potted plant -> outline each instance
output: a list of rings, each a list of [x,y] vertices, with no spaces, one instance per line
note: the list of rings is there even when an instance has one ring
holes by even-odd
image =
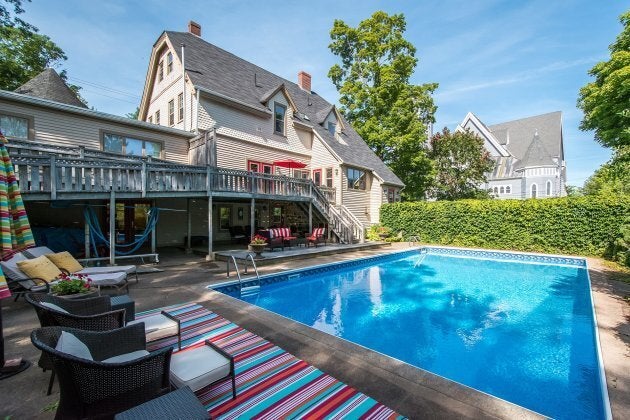
[[[66,274],[64,273],[59,276],[59,281],[51,286],[53,294],[59,297],[70,299],[81,299],[95,295],[98,292],[91,287],[92,280],[86,274]]]
[[[262,236],[257,234],[252,237],[248,246],[249,251],[253,252],[257,255],[254,257],[258,259],[263,258],[261,254],[266,246],[267,242],[266,238]]]

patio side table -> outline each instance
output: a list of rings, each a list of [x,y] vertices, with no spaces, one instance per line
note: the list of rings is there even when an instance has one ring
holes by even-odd
[[[209,414],[189,387],[184,387],[142,404],[116,415],[114,420],[172,420],[176,419],[189,420],[206,420],[210,418]]]
[[[112,310],[125,309],[125,321],[127,322],[135,320],[135,302],[127,295],[119,295],[117,296],[112,296],[110,300],[111,302],[111,306]]]

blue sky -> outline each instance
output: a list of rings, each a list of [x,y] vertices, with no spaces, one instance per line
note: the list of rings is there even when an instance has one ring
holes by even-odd
[[[629,5],[622,1],[552,0],[537,1],[443,0],[419,1],[191,1],[159,0],[131,1],[33,0],[26,8],[25,18],[54,40],[69,55],[65,65],[71,82],[83,86],[82,95],[98,110],[121,115],[134,110],[140,99],[152,45],[163,30],[185,30],[190,18],[201,24],[204,39],[290,80],[296,80],[298,71],[304,70],[312,74],[314,90],[331,102],[337,102],[337,91],[327,77],[328,70],[337,60],[328,49],[330,29],[335,18],[354,26],[377,10],[405,14],[407,21],[406,37],[416,46],[419,64],[412,78],[413,83],[438,82],[440,86],[434,97],[438,106],[436,130],[446,126],[453,129],[470,110],[489,124],[560,110],[563,114],[565,149],[569,184],[580,185],[598,167],[609,158],[610,152],[595,143],[592,133],[578,131],[582,115],[575,105],[579,88],[590,80],[587,72],[596,62],[607,59],[609,46],[621,29],[618,17]]]

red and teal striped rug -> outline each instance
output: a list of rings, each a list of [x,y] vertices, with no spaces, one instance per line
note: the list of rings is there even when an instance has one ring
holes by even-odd
[[[265,419],[305,418],[314,419],[403,419],[398,413],[306,363],[271,343],[195,303],[188,303],[154,310],[138,314],[137,319],[162,310],[166,310],[181,320],[182,330],[182,352],[201,346],[209,339],[235,357],[237,398],[232,400],[231,385],[229,379],[195,393],[214,419],[248,418]],[[168,346],[176,347],[176,337],[150,343],[148,351]]]

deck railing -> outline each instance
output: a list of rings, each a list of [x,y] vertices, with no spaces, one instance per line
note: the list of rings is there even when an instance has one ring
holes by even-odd
[[[126,194],[131,197],[140,197],[220,195],[235,196],[242,195],[297,198],[312,202],[318,211],[328,219],[330,229],[337,234],[342,242],[351,242],[363,239],[363,226],[344,206],[336,207],[336,189],[317,186],[310,180],[306,179],[205,166],[179,164],[161,160],[130,156],[120,156],[109,153],[76,147],[44,146],[14,140],[8,145],[21,191],[25,198],[36,193],[38,199],[42,194],[53,199],[86,199],[98,193],[105,194],[112,192]]]

